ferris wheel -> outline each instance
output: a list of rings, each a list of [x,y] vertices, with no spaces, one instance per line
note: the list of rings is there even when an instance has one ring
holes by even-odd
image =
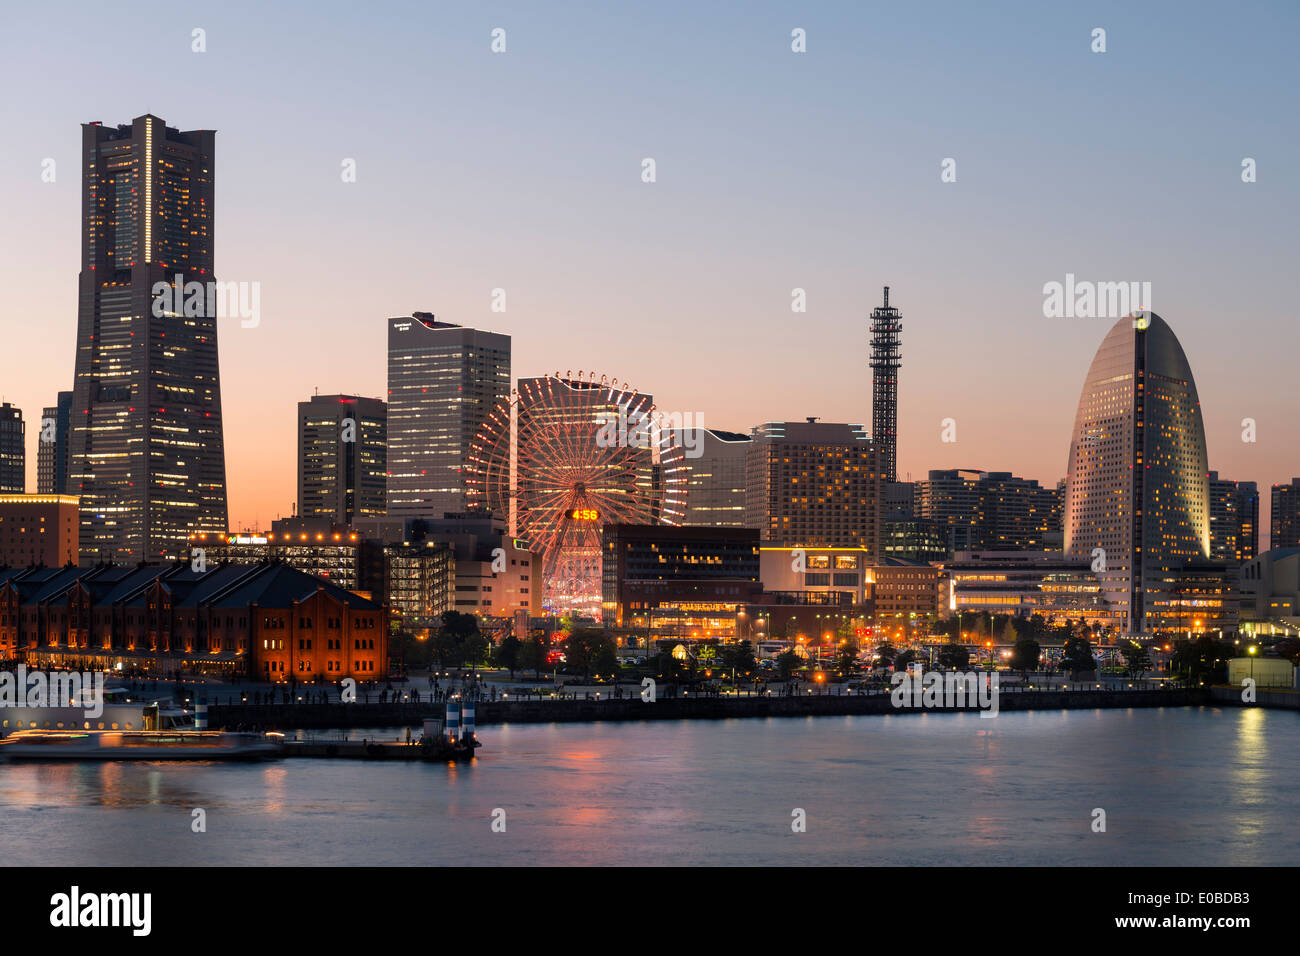
[[[521,380],[518,387],[492,411],[471,446],[466,478],[469,507],[489,511],[506,519],[512,534],[527,541],[531,549],[542,556],[543,603],[552,611],[598,617],[601,603],[601,527],[610,524],[680,524],[684,520],[687,477],[682,446],[676,431],[661,427],[650,397],[605,376],[580,371]]]

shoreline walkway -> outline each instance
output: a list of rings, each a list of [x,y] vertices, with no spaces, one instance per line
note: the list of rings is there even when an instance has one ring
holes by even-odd
[[[974,701],[963,707],[895,707],[888,691],[839,695],[815,694],[804,696],[671,696],[661,692],[654,702],[644,702],[633,688],[629,696],[595,699],[565,699],[479,700],[476,705],[477,725],[530,723],[833,716],[967,711],[978,712],[981,708]],[[445,704],[411,701],[380,703],[213,704],[209,709],[209,726],[227,728],[323,729],[416,726],[426,718],[443,716]],[[1096,689],[1094,685],[1078,685],[1073,689],[1036,690],[1002,687],[998,696],[998,711],[1184,706],[1239,703],[1240,693],[1222,687],[1230,696],[1222,699],[1209,688],[1183,688],[1164,684],[1135,682],[1133,689]]]

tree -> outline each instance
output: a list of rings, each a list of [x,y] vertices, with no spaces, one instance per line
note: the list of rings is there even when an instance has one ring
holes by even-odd
[[[895,651],[893,645],[887,642],[878,645],[875,651],[875,658],[880,661],[883,665],[888,666],[894,662],[895,656]]]
[[[495,657],[498,665],[505,667],[509,670],[511,679],[515,677],[515,672],[520,663],[521,652],[522,648],[520,640],[512,633],[503,639],[496,649]]]
[[[1087,638],[1070,636],[1064,642],[1061,662],[1063,669],[1069,670],[1073,676],[1077,677],[1080,672],[1096,671],[1096,663],[1093,657],[1091,646]],[[1072,626],[1067,623],[1067,630],[1072,631]]]
[[[1274,645],[1274,649],[1280,657],[1289,660],[1294,664],[1300,665],[1300,639],[1288,636],[1277,640]]]
[[[541,640],[536,637],[531,637],[522,642],[519,652],[518,663],[519,668],[533,670],[535,677],[540,679],[541,671],[546,662],[547,652]]]
[[[1147,649],[1136,641],[1128,640],[1122,642],[1121,649],[1129,676],[1140,677],[1151,667],[1151,660]]]
[[[969,665],[970,653],[965,647],[957,643],[948,643],[939,648],[937,655],[938,663],[944,668],[954,670],[963,670]]]
[[[436,650],[436,641],[427,639],[420,640],[406,630],[400,630],[395,633],[395,638],[401,649],[402,658],[408,667],[417,668],[430,667],[434,659]]]
[[[1026,676],[1028,671],[1037,669],[1039,665],[1041,650],[1040,644],[1034,639],[1026,637],[1017,640],[1013,646],[1010,664],[1012,668],[1021,672],[1022,678]]]
[[[667,680],[674,681],[683,680],[687,675],[687,668],[686,663],[673,656],[670,651],[665,650],[658,656],[658,674]]]
[[[930,629],[932,633],[945,636],[956,639],[960,638],[958,627],[959,625],[959,618],[954,614],[953,616],[937,620],[933,622]]]
[[[463,666],[467,662],[474,663],[481,659],[487,648],[487,642],[479,632],[477,619],[474,615],[448,610],[441,617],[441,626],[436,633],[434,650],[440,665]]]
[[[1207,634],[1193,641],[1182,640],[1176,645],[1171,657],[1171,669],[1193,683],[1224,683],[1227,679],[1227,660],[1236,655],[1233,645],[1218,641]]]
[[[757,667],[757,663],[752,643],[746,639],[734,644],[725,645],[722,651],[721,659],[725,667],[732,668],[737,675],[748,675]]]
[[[855,643],[850,641],[840,645],[836,657],[836,667],[841,676],[847,677],[851,675],[856,666],[860,647]]]
[[[918,654],[913,650],[909,649],[901,652],[894,659],[894,666],[896,670],[904,669],[916,660]]]
[[[1032,614],[1029,618],[1021,621],[1018,629],[1021,636],[1032,638],[1040,642],[1048,636],[1050,631],[1047,620],[1040,614]]]
[[[616,645],[613,639],[606,636],[604,640],[599,641],[592,655],[592,668],[598,674],[609,674],[616,679],[619,665]]]
[[[569,634],[565,642],[566,665],[570,668],[581,672],[586,679],[594,671],[598,673],[613,673],[617,668],[617,650],[613,640],[602,628],[580,627]]]
[[[1002,632],[1002,642],[1012,644],[1016,643],[1018,637],[1016,624],[1013,617],[1008,616],[1005,620]]]
[[[788,649],[776,657],[777,668],[782,680],[790,680],[795,670],[800,666],[801,662],[799,656],[795,653],[793,649]]]

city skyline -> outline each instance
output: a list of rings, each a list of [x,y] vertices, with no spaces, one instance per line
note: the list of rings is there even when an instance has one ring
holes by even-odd
[[[159,91],[149,70],[132,67],[111,90],[55,81],[38,101],[15,106],[29,149],[0,166],[0,196],[26,230],[5,240],[6,333],[31,342],[30,315],[43,316],[39,347],[4,367],[4,393],[31,421],[69,387],[75,324],[79,125],[92,119],[113,123],[146,112],[221,133],[223,170],[217,196],[221,278],[263,284],[264,314],[258,327],[221,329],[230,525],[261,528],[292,509],[294,404],[314,391],[384,397],[385,351],[379,321],[430,307],[444,320],[513,337],[515,380],[559,369],[600,367],[655,394],[662,407],[703,413],[705,427],[742,431],[767,420],[871,421],[867,320],[884,284],[906,318],[899,426],[899,478],[952,467],[1003,470],[1053,485],[1062,477],[1078,381],[1111,319],[1044,319],[1042,286],[1071,274],[1095,281],[1148,280],[1199,374],[1211,470],[1267,488],[1294,477],[1297,419],[1284,391],[1260,384],[1284,380],[1291,305],[1283,238],[1297,206],[1297,189],[1280,173],[1295,150],[1295,132],[1276,122],[1290,101],[1269,79],[1283,63],[1286,13],[1271,12],[1279,38],[1193,15],[1154,23],[1137,13],[1103,5],[1095,14],[1112,39],[1105,56],[1088,51],[1089,21],[1045,11],[1016,26],[958,10],[936,22],[913,12],[797,14],[766,6],[740,24],[712,12],[667,15],[651,35],[692,77],[684,87],[656,74],[629,81],[617,50],[631,42],[638,23],[507,8],[488,17],[453,11],[432,42],[442,60],[420,86],[461,77],[456,96],[434,103],[435,128],[456,128],[456,149],[425,150],[430,134],[369,96],[381,89],[360,70],[336,111],[340,135],[324,146],[284,137],[273,123],[297,103],[320,107],[308,56],[365,38],[389,55],[409,49],[390,13],[362,25],[325,17],[309,44],[283,28],[265,41],[226,29],[225,12],[205,13],[208,51],[194,54],[186,43],[192,24],[173,19],[179,38],[158,64],[178,69],[175,85]],[[922,41],[942,51],[954,44],[980,81],[963,90],[917,74],[902,52]],[[893,101],[853,104],[822,92],[836,78],[854,92],[902,68],[913,80]],[[128,29],[93,9],[86,16],[95,38],[60,38],[57,56],[93,61],[95,43]],[[255,95],[269,80],[262,42],[304,68],[266,105]],[[1249,51],[1229,76],[1201,79],[1186,51]],[[600,81],[614,70],[646,104],[636,122],[619,117]],[[1182,134],[1135,164],[1123,143],[1137,141],[1153,115]],[[1047,71],[1057,81],[1050,111],[1022,81],[1021,70]],[[564,54],[571,65],[530,96],[540,58]],[[1105,116],[1105,136],[1074,136],[1078,116]],[[35,488],[37,428],[27,429],[27,487]],[[508,52],[492,55],[489,33],[499,20],[510,33]],[[795,322],[812,348],[796,360],[785,346]],[[972,52],[1018,46],[1019,68]],[[233,54],[252,59],[246,75],[216,74]],[[536,114],[546,96],[568,104],[545,124]],[[19,10],[18,21],[39,39],[51,26]],[[793,26],[808,29],[808,53],[790,53]],[[1259,159],[1259,182],[1241,182],[1242,157]],[[657,182],[641,182],[641,159],[658,159]],[[956,157],[957,182],[940,182],[941,160]],[[807,313],[790,312],[793,288],[807,291]],[[1241,442],[1243,418],[1256,420],[1258,442]],[[356,159],[356,183],[341,182],[340,162]],[[593,111],[606,120],[596,133],[576,125]],[[943,419],[956,420],[957,443],[941,441]],[[757,95],[737,103],[731,83],[748,83]],[[40,181],[45,157],[58,162],[54,182]],[[493,289],[507,292],[506,312],[492,313]],[[431,175],[455,189],[413,190]],[[262,163],[268,148],[293,157],[290,163]],[[883,130],[890,150],[864,149]],[[719,110],[731,110],[725,129],[709,125]],[[1050,55],[1030,40],[1052,36]],[[980,127],[960,116],[978,106]]]

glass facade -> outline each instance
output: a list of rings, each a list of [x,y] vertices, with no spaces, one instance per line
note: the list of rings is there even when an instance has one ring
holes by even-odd
[[[298,405],[298,514],[306,518],[321,518],[350,525],[358,518],[379,517],[386,514],[387,409],[385,403],[377,399],[343,395],[317,396]]]
[[[759,529],[765,543],[794,547],[863,547],[871,556],[879,555],[883,498],[882,466],[879,452],[861,425],[808,422],[769,422],[755,429],[747,454],[746,526]]]
[[[1038,481],[1014,476],[1008,472],[986,472],[971,470],[932,470],[926,479],[914,483],[916,517],[948,526],[948,553],[959,550],[1041,550],[1048,547],[1049,537],[1060,528],[1060,499],[1055,488],[1042,488]]]
[[[223,532],[228,524],[213,266],[214,131],[179,131],[148,114],[113,129],[97,123],[83,125],[82,250],[67,492],[81,496],[81,562],[172,559],[182,555],[190,532]],[[154,287],[173,287],[172,302],[155,307]]]
[[[1167,572],[1210,555],[1210,524],[1207,455],[1200,405],[1190,367],[1175,334],[1159,316],[1148,312],[1142,321],[1127,316],[1112,327],[1095,355],[1082,390],[1070,448],[1065,499],[1064,539],[1067,556],[1088,560],[1102,578],[1106,598],[1118,608],[1123,627],[1131,633],[1144,633],[1153,592],[1169,579]]]
[[[499,402],[508,399],[510,388],[511,339],[506,335],[475,330],[436,320],[430,313],[388,319],[387,515],[394,517],[441,518],[443,514],[466,511],[465,466],[473,440]]]
[[[685,433],[675,439],[684,448],[699,448],[700,454],[692,458],[689,453],[678,466],[687,472],[686,525],[722,527],[745,527],[746,460],[750,437],[741,434],[700,428],[681,430]]]
[[[69,391],[60,391],[58,395],[57,406],[43,408],[40,435],[38,442],[38,493],[49,494],[62,494],[66,492],[69,439],[69,425],[73,393]]]
[[[25,492],[25,426],[21,410],[6,402],[0,405],[0,493],[15,493],[20,494]]]

